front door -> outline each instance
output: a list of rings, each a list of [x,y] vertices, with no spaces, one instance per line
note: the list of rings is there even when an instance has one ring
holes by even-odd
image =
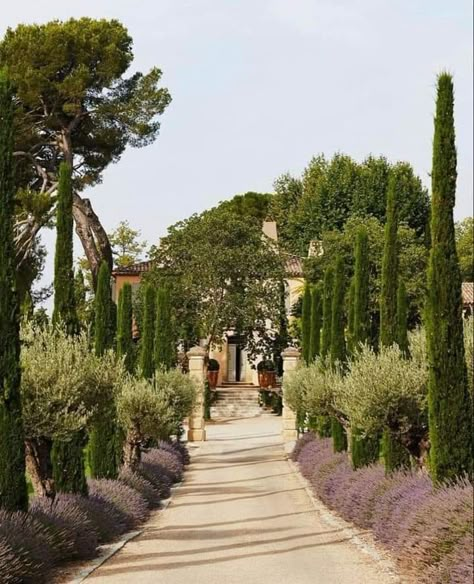
[[[239,337],[229,337],[228,340],[227,373],[227,380],[230,382],[237,382],[245,379],[245,352],[242,350]]]

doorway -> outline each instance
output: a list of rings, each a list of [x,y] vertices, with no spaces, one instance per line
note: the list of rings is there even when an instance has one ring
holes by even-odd
[[[245,380],[246,366],[246,356],[241,338],[237,336],[229,336],[227,345],[228,349],[227,362],[227,380],[230,382],[239,382]]]

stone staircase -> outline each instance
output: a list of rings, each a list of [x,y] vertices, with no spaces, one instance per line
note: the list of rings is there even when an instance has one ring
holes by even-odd
[[[259,388],[252,384],[241,382],[223,382],[221,386],[216,389],[215,399],[211,408],[211,419],[222,418],[241,418],[254,417],[260,415],[261,411],[259,404]]]

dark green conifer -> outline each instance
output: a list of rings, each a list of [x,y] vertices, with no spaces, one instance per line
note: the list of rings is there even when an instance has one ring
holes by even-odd
[[[324,275],[323,294],[323,324],[321,344],[321,356],[326,357],[329,355],[331,342],[332,311],[332,298],[333,292],[334,270],[332,266],[329,266],[326,270]]]
[[[461,276],[456,250],[453,211],[455,202],[457,171],[454,119],[454,94],[452,76],[443,72],[438,78],[437,97],[433,145],[431,225],[431,246],[428,270],[428,288],[426,312],[426,322],[429,368],[429,386],[428,397],[430,449],[430,468],[435,481],[451,480],[464,474],[471,475],[473,438],[472,423],[472,403],[468,388],[463,338]]]
[[[175,353],[170,293],[168,287],[163,287],[158,289],[156,297],[156,313],[154,357],[155,363],[155,367],[167,370],[173,367],[175,360]]]
[[[21,414],[20,391],[20,371],[19,310],[15,284],[15,253],[13,235],[14,197],[13,164],[13,108],[11,87],[4,71],[0,69],[0,508],[13,511],[18,510],[26,510],[28,503],[27,487],[25,477],[25,462],[24,439]]]
[[[95,320],[94,333],[94,347],[96,355],[101,356],[107,350],[112,348],[114,343],[115,324],[114,319],[115,313],[111,293],[111,277],[109,268],[107,262],[103,261],[100,266],[94,305]]]
[[[302,305],[301,332],[301,341],[302,357],[305,364],[309,364],[310,360],[310,348],[311,326],[311,288],[309,284],[306,284],[304,289]]]
[[[349,354],[352,354],[356,345],[354,338],[354,329],[355,307],[354,301],[355,299],[355,279],[352,277],[349,288],[348,309],[347,336],[347,349]]]
[[[345,291],[344,262],[342,256],[337,256],[335,264],[331,314],[332,318],[331,323],[331,334],[330,359],[332,367],[336,367],[338,363],[341,367],[345,362],[346,358],[345,327],[344,307]]]
[[[53,476],[56,490],[60,492],[71,493],[75,493],[85,495],[88,493],[84,460],[84,448],[86,443],[85,432],[75,432],[69,441],[54,441],[51,453],[51,457],[53,468]]]
[[[408,315],[407,297],[406,288],[404,282],[400,279],[399,281],[397,295],[397,337],[396,341],[402,353],[407,357],[409,356],[408,331],[408,323],[407,325]]]
[[[141,373],[144,378],[151,378],[155,372],[154,355],[154,346],[155,324],[156,315],[155,290],[151,284],[147,284],[145,288],[144,297],[144,304],[142,326],[140,344],[140,369]]]
[[[361,431],[356,428],[353,428],[351,434],[351,456],[353,469],[355,469],[375,463],[379,459],[380,438],[378,435],[374,436],[363,436]]]
[[[124,359],[124,364],[127,371],[132,372],[134,367],[133,334],[133,329],[132,287],[130,283],[125,283],[119,292],[118,305],[117,330],[117,356]]]
[[[397,470],[410,467],[410,456],[407,450],[396,437],[392,435],[388,429],[385,429],[382,438],[382,453],[384,460],[385,470],[387,474],[389,474]]]
[[[398,226],[397,173],[394,168],[390,177],[388,186],[384,249],[382,263],[382,274],[380,308],[380,343],[385,346],[390,346],[396,341],[397,333],[397,307],[398,267],[397,232]]]
[[[79,323],[76,310],[73,264],[73,219],[72,210],[73,202],[72,179],[72,170],[69,164],[62,162],[59,167],[58,188],[56,214],[56,234],[54,281],[54,306],[52,319],[53,323],[64,327],[69,334],[77,334],[79,330]]]
[[[313,362],[320,353],[322,318],[322,287],[320,283],[312,287],[311,294],[311,317],[310,338],[309,361]]]
[[[342,256],[337,256],[335,264],[332,300],[331,342],[330,351],[330,362],[332,367],[343,367],[346,360],[345,325],[344,310],[345,289],[344,262]],[[347,437],[344,429],[341,423],[337,419],[332,419],[331,423],[334,451],[339,452],[347,449]]]
[[[367,230],[363,227],[358,230],[355,249],[354,293],[354,308],[353,337],[355,346],[365,343],[369,339],[370,327],[369,298],[369,255]]]

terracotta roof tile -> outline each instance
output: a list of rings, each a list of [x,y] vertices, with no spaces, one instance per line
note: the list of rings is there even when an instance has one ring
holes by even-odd
[[[462,285],[462,292],[463,304],[474,304],[474,283],[472,282],[463,282]]]

